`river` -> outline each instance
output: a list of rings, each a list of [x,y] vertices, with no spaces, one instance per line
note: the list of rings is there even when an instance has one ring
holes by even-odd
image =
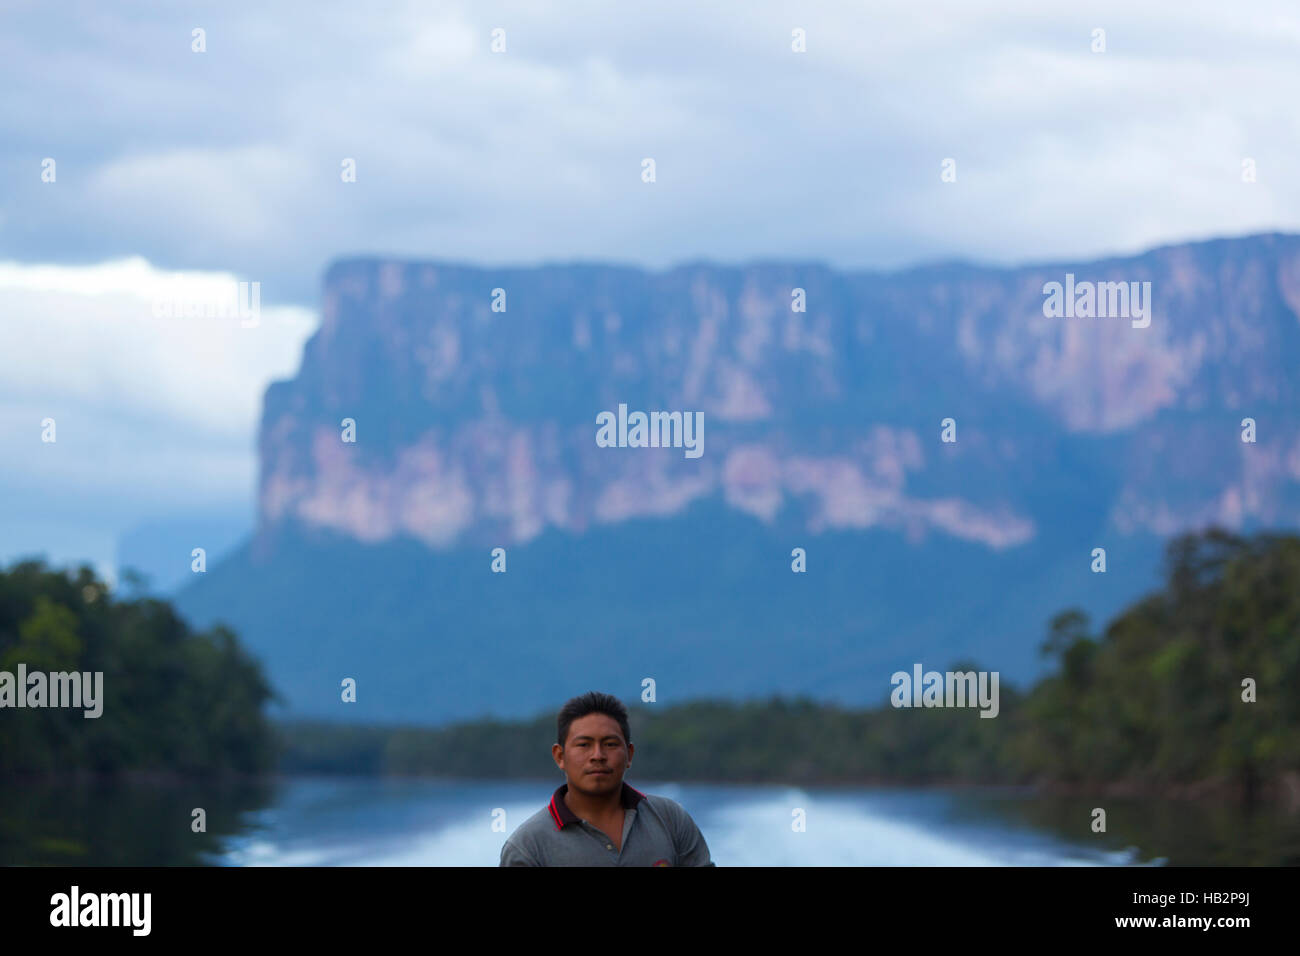
[[[697,821],[719,866],[1300,865],[1300,815],[1211,807],[1176,801],[1046,797],[1016,790],[845,788],[680,784],[628,779],[637,789],[677,799]],[[186,786],[0,787],[0,863],[110,865],[496,866],[506,834],[546,803],[559,781],[480,781],[391,778],[292,777],[253,788]],[[1094,805],[1107,811],[1107,832],[1091,832]],[[195,833],[195,809],[202,809],[206,830]],[[805,829],[794,829],[795,809],[802,809]]]

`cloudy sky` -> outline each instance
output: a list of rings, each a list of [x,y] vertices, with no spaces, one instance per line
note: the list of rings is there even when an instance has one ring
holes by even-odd
[[[0,562],[42,551],[57,563],[86,560],[111,574],[121,536],[144,523],[208,514],[246,528],[253,516],[255,426],[265,383],[292,374],[315,321],[318,280],[330,259],[355,254],[397,254],[493,264],[601,259],[660,268],[685,260],[820,259],[841,267],[885,269],[948,257],[1004,264],[1137,251],[1161,243],[1298,227],[1300,130],[1294,120],[1300,13],[1294,2],[1213,3],[871,2],[742,2],[354,3],[6,2],[0,17],[0,320],[7,348],[0,352]],[[240,280],[261,284],[262,319],[254,329],[224,318],[159,317],[159,292]],[[40,442],[44,418],[57,421],[57,443]],[[642,159],[656,160],[656,182],[641,182]],[[1242,160],[1254,159],[1258,182],[1242,183]],[[957,182],[940,181],[944,159],[956,160]],[[806,31],[806,53],[792,51],[793,30]],[[341,181],[343,160],[355,160],[356,182]],[[493,53],[493,30],[504,30],[505,52]],[[204,30],[205,53],[193,52],[195,28]],[[1105,52],[1092,52],[1097,28],[1104,30]]]

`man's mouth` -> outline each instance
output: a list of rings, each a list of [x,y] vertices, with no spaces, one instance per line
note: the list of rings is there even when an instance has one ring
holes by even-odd
[[[588,771],[589,774],[607,775],[613,772],[607,769],[603,770],[598,769]]]

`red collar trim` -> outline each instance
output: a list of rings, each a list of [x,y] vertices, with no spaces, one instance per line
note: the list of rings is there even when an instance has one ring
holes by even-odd
[[[567,782],[556,790],[551,799],[548,808],[557,829],[561,829],[566,825],[579,822],[579,818],[569,809],[563,798],[567,792],[568,786]],[[630,809],[634,808],[644,799],[646,795],[623,782],[620,799],[622,807]]]

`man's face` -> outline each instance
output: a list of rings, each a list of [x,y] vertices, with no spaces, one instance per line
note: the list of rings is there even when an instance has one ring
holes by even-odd
[[[565,746],[553,745],[553,756],[564,771],[570,788],[592,796],[602,796],[621,789],[623,775],[629,764],[633,750],[625,741],[617,721],[605,714],[589,714],[575,720],[570,726]]]

